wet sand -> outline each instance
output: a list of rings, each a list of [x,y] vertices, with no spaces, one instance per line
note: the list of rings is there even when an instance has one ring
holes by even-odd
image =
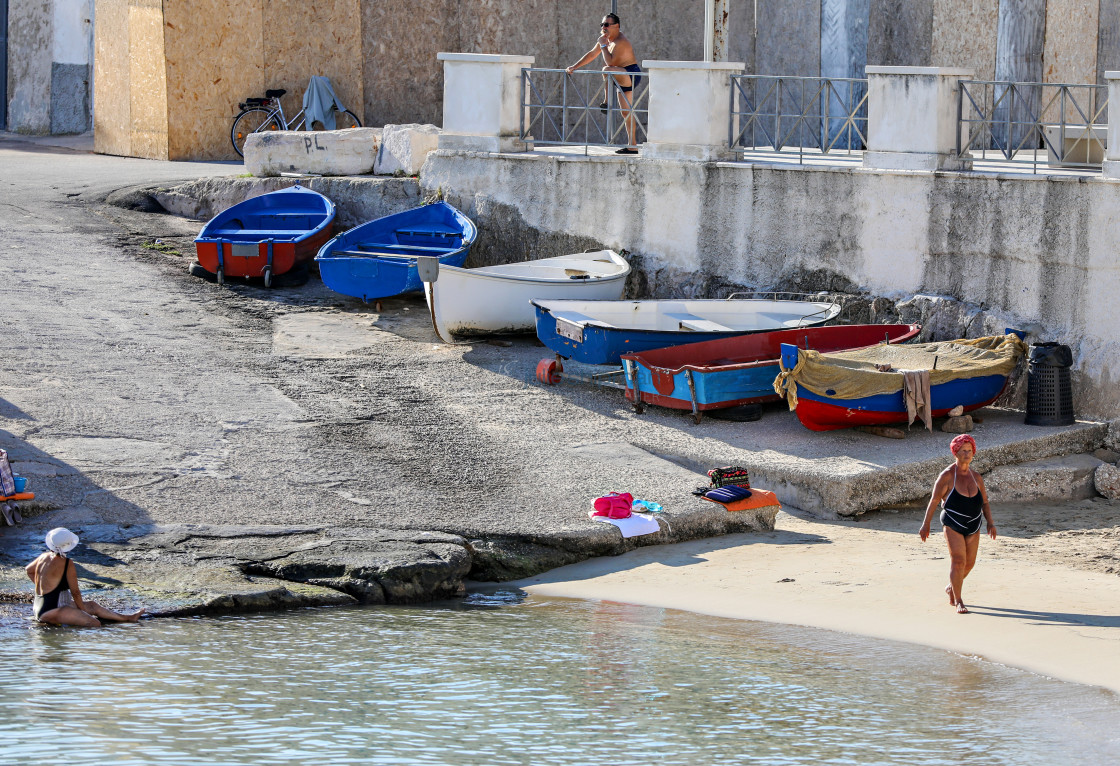
[[[1099,498],[1062,506],[998,506],[993,509],[1000,537],[995,541],[983,537],[976,566],[965,583],[963,597],[972,614],[957,615],[943,590],[948,581],[948,550],[935,519],[934,534],[924,545],[917,534],[922,512],[918,509],[868,514],[858,520],[825,521],[794,511],[779,514],[775,532],[736,535],[636,550],[618,557],[594,559],[521,581],[516,585],[539,595],[599,599],[686,610],[717,616],[804,625],[932,646],[1065,680],[1103,687],[1120,694],[1120,528],[1120,504]]]

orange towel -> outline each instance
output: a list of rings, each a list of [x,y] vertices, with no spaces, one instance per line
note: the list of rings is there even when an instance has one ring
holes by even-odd
[[[773,492],[752,487],[750,497],[729,503],[719,503],[725,507],[728,511],[738,511],[749,510],[762,507],[776,505],[780,508],[781,503]],[[719,502],[703,496],[703,499],[713,502]]]

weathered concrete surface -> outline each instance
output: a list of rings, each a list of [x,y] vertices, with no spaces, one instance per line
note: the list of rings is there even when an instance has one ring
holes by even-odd
[[[739,287],[833,289],[899,299],[919,293],[944,296],[1008,326],[1031,331],[1030,338],[1063,342],[1073,349],[1075,408],[1082,417],[1110,417],[1120,412],[1120,390],[1112,382],[1120,362],[1120,317],[1111,309],[1120,279],[1114,256],[1120,225],[1112,212],[1120,203],[1120,185],[1100,179],[877,171],[861,169],[657,161],[628,162],[615,157],[579,157],[542,152],[494,156],[440,151],[430,156],[421,177],[424,190],[440,188],[486,230],[491,211],[502,210],[504,218],[521,217],[531,229],[597,238],[604,246],[632,251],[646,280],[642,293],[653,295],[725,295]]]
[[[1040,503],[1055,503],[1075,501],[1090,498],[1098,494],[1094,484],[1095,471],[1105,463],[1090,454],[1076,454],[1060,457],[1031,461],[1015,465],[1001,466],[991,471],[985,478],[986,489],[992,502],[1007,503],[1025,502]]]
[[[436,125],[411,123],[403,125],[385,125],[374,172],[378,174],[392,175],[396,174],[413,175],[418,174],[429,154],[438,148],[440,130]]]
[[[1120,499],[1120,467],[1113,463],[1103,462],[1096,468],[1093,476],[1094,488],[1097,493],[1111,500]]]
[[[321,131],[282,131],[255,133],[248,136],[244,146],[245,170],[256,177],[278,176],[282,173],[300,173],[327,176],[353,176],[373,173],[379,153],[382,130],[378,128],[352,128],[343,130]]]

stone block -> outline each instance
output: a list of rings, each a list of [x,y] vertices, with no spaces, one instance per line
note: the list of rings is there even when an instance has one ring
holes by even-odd
[[[333,131],[281,131],[252,134],[247,138],[244,149],[246,170],[254,176],[277,176],[284,172],[303,173],[327,176],[353,176],[373,173],[381,140],[381,128],[352,128]]]
[[[429,153],[438,149],[440,130],[435,124],[409,124],[384,126],[374,172],[380,175],[391,175],[399,173],[410,175],[418,174]]]
[[[947,433],[962,434],[971,432],[973,429],[973,418],[969,415],[962,415],[948,418],[941,426],[941,431]]]
[[[1076,454],[1067,456],[1043,459],[1015,465],[1006,465],[995,468],[984,477],[989,499],[994,503],[1037,502],[1042,503],[1075,501],[1093,497],[1097,492],[1095,484],[1095,473],[1104,463],[1090,454]]]
[[[1110,500],[1120,499],[1120,467],[1111,463],[1103,463],[1096,468],[1094,475],[1094,485],[1097,492]]]
[[[1093,456],[1106,463],[1117,463],[1120,459],[1120,452],[1106,448],[1101,448],[1092,452]]]

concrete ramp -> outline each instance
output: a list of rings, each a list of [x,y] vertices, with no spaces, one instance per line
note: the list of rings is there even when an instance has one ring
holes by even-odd
[[[954,434],[924,431],[917,422],[902,441],[851,430],[812,432],[799,425],[794,412],[768,411],[761,421],[742,425],[730,439],[725,433],[720,436],[737,449],[736,461],[751,470],[752,482],[776,492],[782,502],[816,514],[853,516],[870,510],[906,505],[927,500],[937,474],[952,461],[948,446]],[[1089,453],[1103,445],[1108,429],[1107,423],[1081,422],[1065,427],[1041,427],[1024,425],[1021,411],[985,408],[973,414],[982,418],[972,433],[980,447],[974,465],[987,479],[992,503],[1077,499],[1087,471],[1091,482],[1091,457],[1060,460],[1050,459]],[[1068,497],[1062,495],[1065,484],[1070,484]]]

